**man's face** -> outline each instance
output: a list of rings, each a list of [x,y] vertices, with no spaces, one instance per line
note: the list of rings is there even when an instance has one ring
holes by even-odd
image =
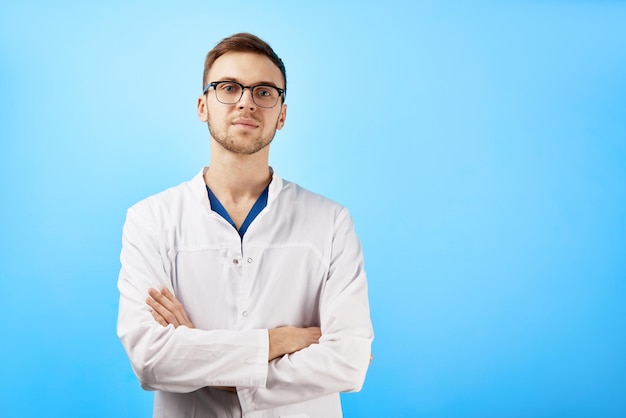
[[[282,104],[282,99],[272,108],[262,108],[255,104],[249,89],[245,89],[239,102],[232,104],[224,104],[219,102],[216,97],[214,88],[210,88],[208,93],[199,97],[198,102],[198,115],[201,121],[208,122],[211,137],[224,148],[233,153],[249,155],[264,149],[271,143],[276,131],[283,128],[286,116],[286,105]],[[218,58],[211,67],[208,74],[208,82],[223,81],[235,81],[245,86],[253,86],[259,84],[267,84],[276,86],[284,89],[284,83],[281,71],[270,59],[262,55],[252,53],[230,52]]]

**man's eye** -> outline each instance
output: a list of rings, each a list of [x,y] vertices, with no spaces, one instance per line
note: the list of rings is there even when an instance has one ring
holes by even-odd
[[[238,91],[239,87],[235,84],[229,83],[224,83],[220,85],[220,90],[221,90],[226,93],[232,93]]]
[[[272,89],[263,87],[257,87],[255,90],[256,94],[261,97],[271,97],[273,96],[273,92]]]

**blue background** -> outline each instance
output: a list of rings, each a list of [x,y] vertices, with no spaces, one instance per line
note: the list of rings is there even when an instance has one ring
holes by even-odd
[[[346,417],[626,417],[626,3],[618,1],[529,1],[313,2],[115,2],[4,2],[0,7],[0,169],[2,196],[0,204],[2,321],[0,415],[4,417],[150,417],[152,394],[141,390],[115,333],[121,230],[127,208],[140,199],[192,177],[208,159],[208,133],[194,114],[205,54],[219,39],[239,31],[251,31],[268,41],[286,62],[288,77],[288,122],[272,145],[271,163],[281,175],[349,206],[364,246],[375,332],[374,357],[363,391],[343,396]]]

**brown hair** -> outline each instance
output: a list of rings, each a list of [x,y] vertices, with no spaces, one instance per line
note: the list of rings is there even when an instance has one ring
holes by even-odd
[[[215,61],[221,56],[229,52],[248,52],[263,55],[270,59],[280,70],[283,76],[286,91],[286,70],[283,62],[266,42],[254,35],[249,33],[237,33],[222,40],[208,53],[205,60],[203,78],[203,83],[202,88],[204,89],[209,81],[207,79],[209,70]]]

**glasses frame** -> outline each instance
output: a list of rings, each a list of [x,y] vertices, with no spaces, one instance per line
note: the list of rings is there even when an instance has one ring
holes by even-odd
[[[225,83],[235,84],[241,87],[241,95],[235,102],[231,103],[226,103],[221,101],[218,97],[217,91],[215,96],[218,102],[228,105],[236,104],[240,101],[243,96],[245,89],[249,89],[251,93],[252,101],[258,106],[262,108],[267,108],[267,109],[275,107],[281,97],[285,98],[285,89],[282,89],[273,85],[264,84],[260,84],[249,86],[245,86],[235,81],[227,80],[218,81],[211,82],[203,89],[203,94],[208,94],[209,89],[213,87],[215,91],[218,85]],[[264,106],[257,103],[255,99],[254,90],[259,87],[268,87],[276,89],[278,92],[278,97],[275,104],[271,106]]]

